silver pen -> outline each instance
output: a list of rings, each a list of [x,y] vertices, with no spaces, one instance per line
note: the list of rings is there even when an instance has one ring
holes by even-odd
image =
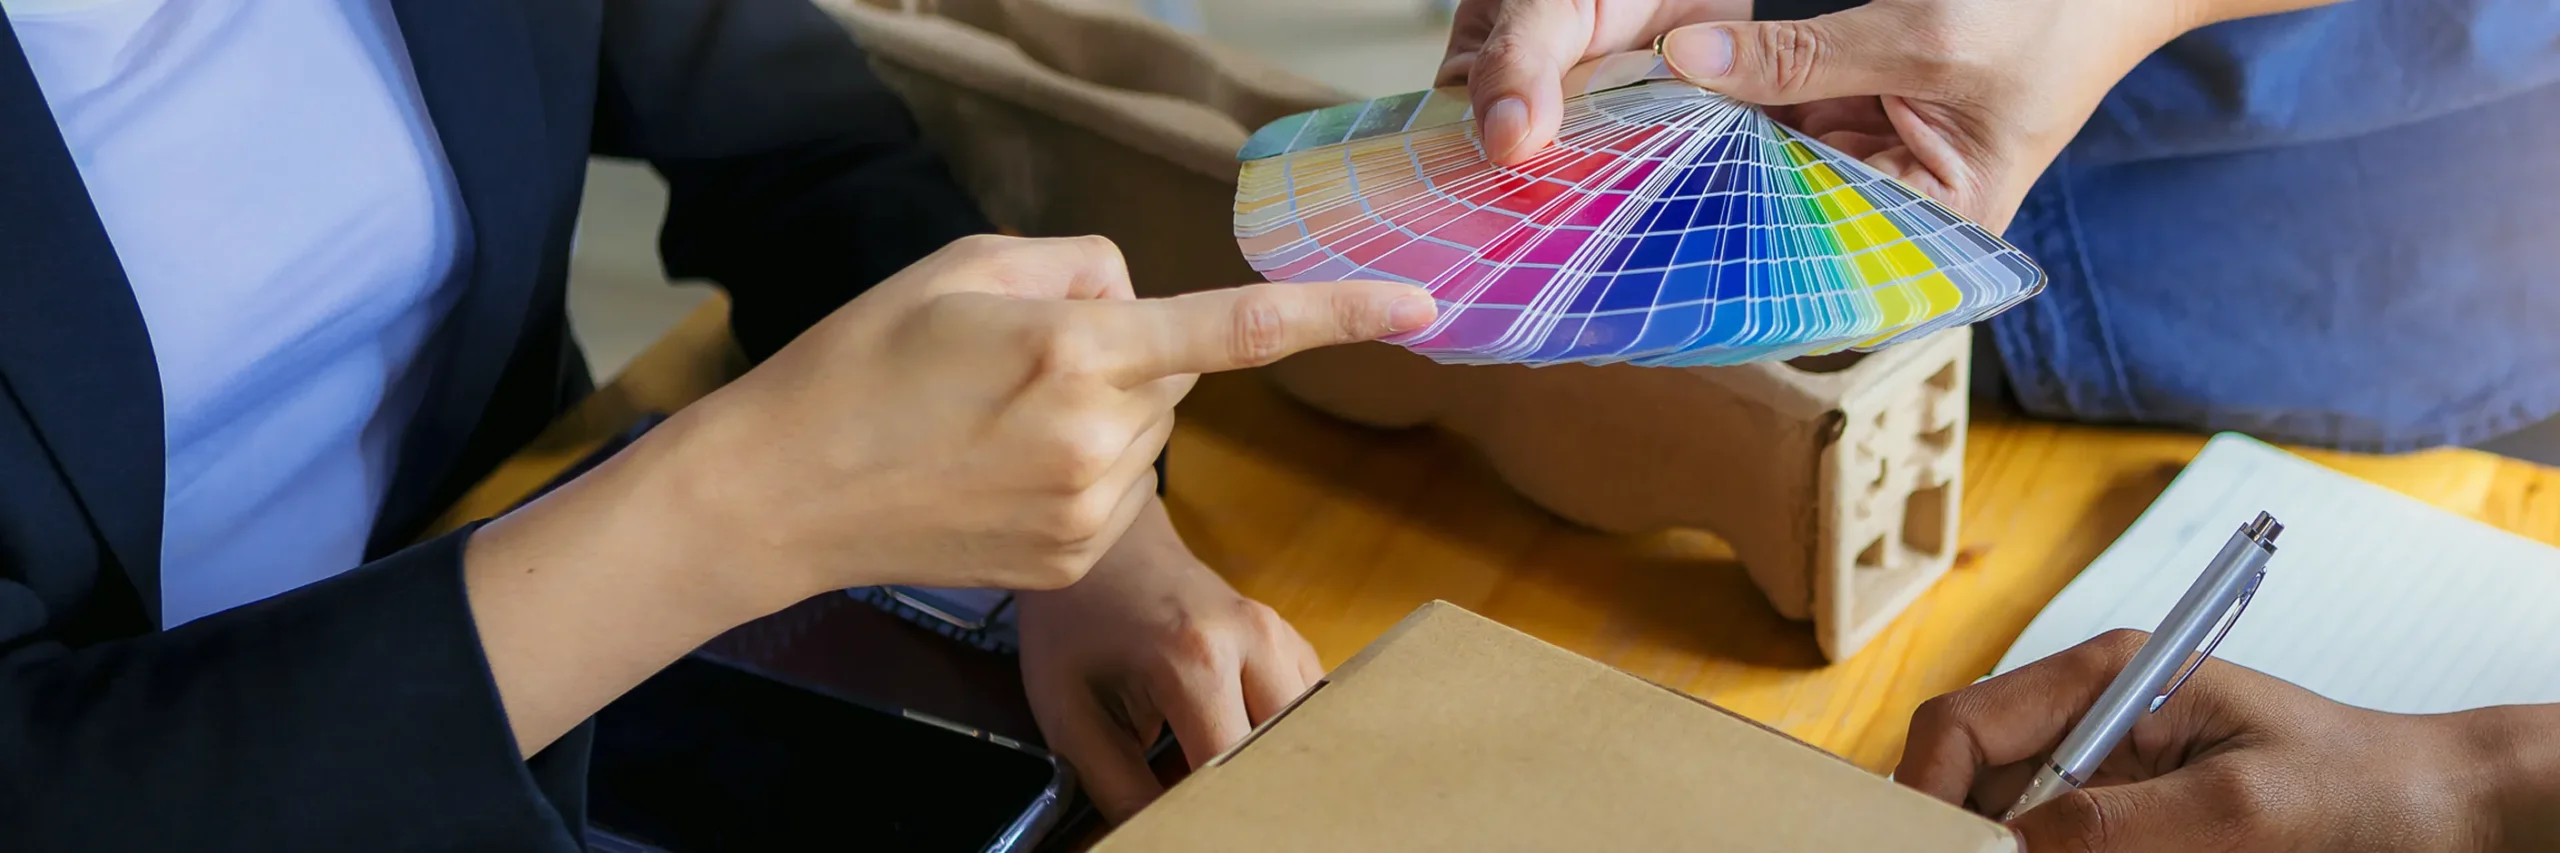
[[[2236,622],[2257,589],[2283,526],[2263,511],[2231,537],[2199,577],[2068,736],[2002,821],[2007,822],[2066,792],[2083,786],[2140,717],[2161,707],[2207,659]]]

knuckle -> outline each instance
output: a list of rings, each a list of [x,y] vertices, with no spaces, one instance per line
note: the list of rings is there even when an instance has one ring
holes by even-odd
[[[1365,294],[1347,291],[1336,294],[1330,302],[1330,313],[1334,328],[1335,340],[1350,341],[1368,337],[1371,329],[1382,330],[1389,324],[1377,302]]]
[[[1479,53],[1480,67],[1491,70],[1522,61],[1532,54],[1532,45],[1518,28],[1504,27],[1496,30],[1482,43]]]
[[[995,234],[971,234],[960,238],[947,245],[947,249],[956,255],[969,258],[987,258],[1002,254],[1024,242],[1019,238]]]
[[[970,313],[964,294],[948,293],[933,294],[920,303],[912,316],[922,326],[940,331],[943,326],[968,319],[965,315]]]
[[[1266,290],[1254,290],[1242,294],[1236,304],[1231,322],[1234,327],[1230,336],[1233,361],[1245,365],[1260,365],[1276,358],[1283,350],[1287,341],[1286,313],[1277,296]]]
[[[1049,451],[1052,462],[1050,468],[1056,481],[1050,485],[1079,493],[1092,488],[1114,466],[1127,443],[1109,425],[1090,421],[1070,422],[1053,433],[1053,444]]]
[[[1765,81],[1776,93],[1784,95],[1803,91],[1820,68],[1828,62],[1827,52],[1830,47],[1809,27],[1794,25],[1772,25],[1758,28],[1755,46],[1763,61]]]
[[[1168,664],[1178,669],[1190,670],[1215,669],[1221,664],[1222,649],[1215,632],[1203,621],[1187,613],[1180,616],[1169,626],[1161,640],[1160,648]]]
[[[970,275],[1011,288],[1034,293],[1051,291],[1080,272],[1099,276],[1108,270],[1125,279],[1125,268],[1120,266],[1117,250],[1105,238],[1025,238],[979,233],[961,238],[950,245],[963,269]]]
[[[1039,533],[1056,545],[1070,547],[1088,544],[1101,536],[1108,521],[1115,499],[1098,490],[1086,490],[1052,503],[1042,520]]]
[[[1016,313],[1003,310],[1003,306],[983,294],[963,291],[932,294],[912,311],[897,328],[893,345],[959,349],[963,351],[1005,346],[1008,337],[1020,337],[1026,332]]]
[[[1554,26],[1560,20],[1571,20],[1578,14],[1556,0],[1516,0],[1504,3],[1481,41],[1475,46],[1470,78],[1475,83],[1525,82],[1536,76],[1562,73],[1566,59],[1558,55]]]
[[[1089,259],[1109,265],[1117,265],[1125,260],[1121,251],[1114,241],[1102,235],[1095,234],[1064,238],[1072,245],[1087,255]]]
[[[1047,365],[1048,357],[1059,345],[1066,331],[1064,325],[1043,314],[1028,317],[1010,328],[1011,342],[1020,353],[1037,360],[1044,369]]]
[[[1287,627],[1286,621],[1275,609],[1255,599],[1239,597],[1236,601],[1238,614],[1243,623],[1266,633]]]
[[[1962,724],[1964,714],[1956,692],[1937,696],[1924,701],[1913,711],[1911,728],[1913,732],[1942,732],[1957,728]]]
[[[2134,657],[2148,637],[2148,633],[2137,629],[2117,628],[2108,631],[2070,648],[2048,660],[2038,662],[2079,680],[2107,681]]]
[[[2100,663],[2111,664],[2131,658],[2149,638],[2148,632],[2130,628],[2116,628],[2103,633],[2084,644],[2085,648],[2100,659]]]
[[[1111,280],[1115,283],[1126,284],[1129,278],[1126,257],[1114,241],[1102,235],[1087,235],[1071,238],[1073,244],[1081,253],[1089,270],[1101,278]]]
[[[1060,380],[1072,380],[1090,378],[1098,368],[1100,349],[1089,330],[1053,315],[1046,315],[1022,325],[1017,342],[1036,364],[1039,375]]]

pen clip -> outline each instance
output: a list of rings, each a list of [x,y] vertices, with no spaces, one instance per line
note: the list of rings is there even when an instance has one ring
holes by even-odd
[[[2214,636],[2170,686],[2150,702],[2146,713],[2155,712],[2209,659],[2215,649],[2231,629],[2235,627],[2265,576],[2265,571],[2261,569],[2253,575],[2248,585]]]

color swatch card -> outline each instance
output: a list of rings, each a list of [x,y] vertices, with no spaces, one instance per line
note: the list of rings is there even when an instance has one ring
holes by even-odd
[[[1988,317],[2040,292],[2046,276],[2023,252],[1848,155],[1774,122],[1757,108],[1677,79],[1653,52],[1596,59],[1568,75],[1562,128],[1556,143],[1515,167],[1495,166],[1485,155],[1464,89],[1451,88],[1381,98],[1290,116],[1260,129],[1242,149],[1234,231],[1248,261],[1272,281],[1388,280],[1424,285],[1441,304],[1434,324],[1389,340],[1451,363],[1724,365],[1879,347]]]

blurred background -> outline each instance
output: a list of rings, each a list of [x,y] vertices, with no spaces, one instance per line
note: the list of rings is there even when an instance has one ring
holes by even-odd
[[[1447,14],[1436,0],[1084,0],[1089,3],[1118,6],[1261,55],[1301,75],[1366,97],[1429,88],[1447,38]],[[664,187],[646,165],[598,160],[591,164],[570,283],[571,319],[599,382],[606,381],[712,292],[706,284],[672,284],[664,277],[654,245],[665,202]]]

